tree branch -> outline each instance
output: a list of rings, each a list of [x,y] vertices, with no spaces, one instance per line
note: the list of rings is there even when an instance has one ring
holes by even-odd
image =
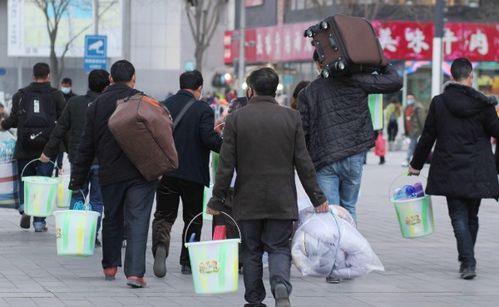
[[[187,18],[188,18],[189,26],[191,30],[191,34],[193,38],[193,40],[197,43],[196,33],[196,29],[194,27],[193,18],[191,10],[190,4],[187,0],[185,3],[186,4],[185,7]]]

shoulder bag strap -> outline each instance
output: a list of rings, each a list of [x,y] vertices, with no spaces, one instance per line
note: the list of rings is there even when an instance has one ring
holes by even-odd
[[[188,109],[197,101],[193,98],[189,100],[181,110],[180,112],[176,117],[173,123],[173,130],[174,132],[176,128],[188,110]]]

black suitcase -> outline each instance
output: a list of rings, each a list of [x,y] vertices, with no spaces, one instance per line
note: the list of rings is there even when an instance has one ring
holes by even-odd
[[[374,29],[368,20],[364,18],[340,15],[335,15],[327,18],[318,24],[312,26],[307,29],[304,34],[307,37],[312,38],[312,44],[315,48],[319,56],[319,61],[322,67],[321,76],[327,78],[332,75],[334,76],[362,72],[373,72],[379,70],[388,64],[378,40]]]

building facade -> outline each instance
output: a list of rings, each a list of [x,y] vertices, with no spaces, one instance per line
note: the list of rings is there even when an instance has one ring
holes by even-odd
[[[178,89],[178,75],[186,69],[191,69],[195,66],[194,44],[185,12],[185,1],[145,0],[121,0],[123,14],[122,55],[108,59],[108,70],[114,61],[125,58],[131,61],[136,66],[137,88],[158,99],[163,99],[170,93],[175,93]],[[35,63],[41,61],[49,63],[48,57],[16,57],[8,56],[8,43],[7,39],[8,23],[8,0],[0,0],[0,100],[6,100],[18,89],[20,85],[25,86],[31,81],[32,67]],[[228,14],[224,11],[221,15],[220,24],[205,55],[203,71],[206,80],[205,85],[209,90],[211,77],[215,71],[224,69],[223,56],[223,31],[227,22]],[[63,76],[73,78],[74,93],[81,94],[87,91],[87,75],[83,69],[83,59],[79,57],[68,57],[66,61],[66,68]]]
[[[365,17],[372,21],[386,55],[398,69],[401,74],[406,76],[407,85],[404,90],[413,93],[426,103],[430,102],[431,84],[431,66],[433,27],[433,13],[435,0],[414,0],[410,1],[396,0],[256,0],[245,2],[246,18],[246,40],[245,57],[250,69],[254,65],[272,65],[281,73],[283,86],[288,93],[292,92],[294,85],[302,80],[310,80],[318,76],[311,59],[314,48],[302,34],[307,27],[330,15],[341,14]],[[446,20],[446,33],[444,39],[444,57],[447,62],[459,56],[466,56],[476,63],[482,78],[477,80],[484,90],[499,95],[499,39],[499,2],[495,1],[461,0],[447,1],[445,16]],[[237,31],[235,36],[231,31],[226,32],[225,45],[225,62],[229,67],[237,63],[239,52],[239,45]],[[444,74],[449,74],[449,62],[444,63]],[[237,25],[239,18],[239,1],[235,11]]]

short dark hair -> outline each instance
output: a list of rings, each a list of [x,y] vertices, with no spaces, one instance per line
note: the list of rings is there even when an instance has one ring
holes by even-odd
[[[92,70],[89,75],[88,78],[89,89],[95,92],[100,93],[110,84],[109,77],[109,73],[105,70]]]
[[[276,92],[279,82],[279,75],[271,68],[266,67],[255,70],[251,73],[247,78],[246,82],[249,87],[253,89],[256,93],[256,95],[263,96],[275,96]]]
[[[314,50],[313,57],[313,61],[316,62],[320,62],[319,54],[318,54],[317,50]]]
[[[295,98],[296,99],[301,90],[308,86],[310,82],[308,81],[300,81],[296,86],[293,93],[293,98]]]
[[[66,77],[62,79],[61,84],[67,84],[72,85],[72,80],[73,79]]]
[[[201,73],[197,70],[191,70],[193,71],[188,71],[181,74],[179,78],[180,88],[181,89],[189,89],[194,91],[198,89],[201,86],[203,86],[203,77]]]
[[[133,76],[135,73],[135,69],[133,65],[129,61],[125,60],[120,60],[116,62],[111,66],[111,75],[113,79],[113,81],[117,83],[120,82],[128,82],[132,80]]]
[[[451,66],[451,74],[454,79],[454,80],[459,81],[463,80],[469,77],[472,72],[473,69],[472,64],[467,58],[458,58],[453,61],[453,62]]]
[[[33,67],[33,75],[35,79],[42,79],[47,78],[50,73],[50,68],[48,64],[41,62],[40,63],[36,63]]]

